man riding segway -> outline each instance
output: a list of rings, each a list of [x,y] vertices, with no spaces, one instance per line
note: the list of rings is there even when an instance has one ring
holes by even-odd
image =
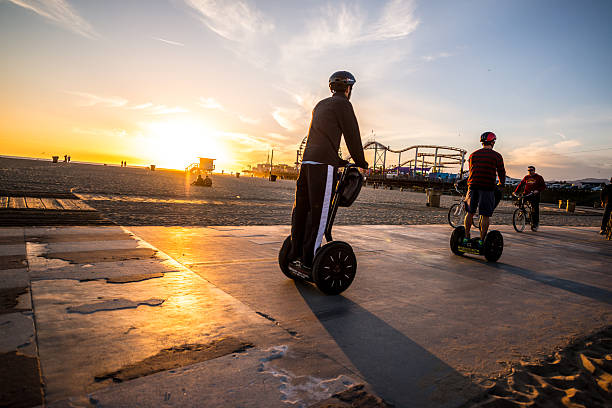
[[[460,255],[466,252],[484,256],[490,261],[497,261],[501,255],[503,248],[503,237],[499,231],[492,231],[488,233],[490,219],[501,197],[500,188],[504,187],[506,174],[502,155],[493,150],[496,139],[496,135],[492,132],[484,132],[480,138],[483,147],[470,155],[469,162],[468,192],[466,198],[468,209],[464,222],[464,227],[457,227],[451,236],[451,249],[455,254]],[[480,237],[471,239],[470,232],[473,222],[473,217],[477,210],[480,216]],[[499,188],[496,187],[496,173],[499,180]]]
[[[334,218],[330,216],[331,200],[339,193],[337,184],[337,167],[345,167],[348,163],[338,155],[342,135],[343,135],[350,154],[356,166],[367,169],[368,165],[365,159],[357,120],[349,99],[356,80],[349,71],[337,71],[329,79],[329,86],[332,96],[318,102],[314,109],[296,187],[296,192],[292,215],[290,240],[286,242],[290,247],[286,254],[281,249],[281,269],[311,275],[315,256],[321,245],[324,234],[329,241],[331,226],[327,223]]]
[[[504,187],[506,174],[504,165],[503,158],[499,153],[493,150],[494,145],[496,141],[496,135],[492,132],[486,132],[481,135],[480,141],[483,147],[470,155],[469,160],[469,167],[468,190],[466,200],[468,204],[468,211],[465,218],[465,231],[464,244],[472,243],[481,246],[488,230],[490,219],[496,206],[496,200],[495,196],[496,186],[496,172],[499,179],[500,188]],[[480,239],[475,241],[470,241],[470,230],[473,223],[473,217],[477,209],[481,217],[480,222]]]

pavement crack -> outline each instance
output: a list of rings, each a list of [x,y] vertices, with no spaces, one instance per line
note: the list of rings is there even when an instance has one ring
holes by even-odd
[[[90,314],[102,311],[109,311],[125,309],[136,308],[141,305],[152,306],[160,306],[164,303],[165,299],[152,298],[150,299],[139,301],[133,301],[122,298],[117,298],[101,302],[89,304],[85,304],[73,307],[69,307],[66,309],[68,313]]]
[[[108,373],[101,374],[94,377],[95,382],[100,382],[108,380],[118,383],[153,374],[158,372],[170,370],[214,359],[225,355],[244,352],[254,346],[254,343],[243,341],[233,337],[229,336],[214,340],[207,344],[185,344],[164,349],[156,354],[138,362],[124,366],[118,370]]]
[[[261,316],[270,321],[274,322],[276,326],[277,326],[284,330],[293,337],[295,338],[299,338],[300,336],[298,332],[294,330],[284,327],[278,320],[271,316],[265,313],[257,311],[255,311],[255,313]]]

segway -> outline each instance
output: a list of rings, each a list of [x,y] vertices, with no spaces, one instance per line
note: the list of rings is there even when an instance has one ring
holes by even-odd
[[[279,265],[282,272],[290,279],[312,282],[324,293],[328,295],[336,295],[347,289],[355,278],[357,266],[356,258],[352,248],[348,243],[341,241],[333,241],[331,232],[338,207],[349,207],[356,199],[363,185],[363,177],[354,164],[347,164],[340,176],[333,191],[329,214],[324,233],[327,243],[317,250],[313,262],[312,270],[288,259],[291,248],[291,235],[286,238],[279,252]]]
[[[484,255],[488,262],[496,262],[501,257],[503,250],[503,236],[499,231],[495,230],[489,231],[486,235],[481,247],[475,241],[471,241],[465,245],[462,243],[465,236],[465,226],[459,226],[454,229],[451,235],[450,242],[450,246],[453,253],[460,256],[466,253],[477,255]]]
[[[465,226],[458,226],[453,231],[450,238],[450,243],[451,251],[456,255],[461,256],[466,253],[483,256],[483,254],[488,262],[495,262],[501,257],[503,250],[503,237],[500,231],[496,230],[488,231],[484,238],[482,246],[478,245],[477,240],[472,240],[464,245],[463,242],[465,235]],[[501,190],[497,189],[495,191],[495,209],[500,202],[502,195]]]

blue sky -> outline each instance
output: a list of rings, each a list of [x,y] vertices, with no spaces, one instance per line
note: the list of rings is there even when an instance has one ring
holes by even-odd
[[[75,157],[116,159],[127,154],[131,163],[155,163],[177,168],[201,155],[213,155],[222,167],[235,169],[265,160],[268,149],[275,148],[275,156],[289,164],[307,130],[313,105],[328,94],[327,79],[334,70],[348,69],[358,77],[352,99],[365,141],[374,130],[376,140],[397,150],[415,144],[451,145],[475,151],[480,133],[490,129],[498,134],[497,150],[504,156],[510,176],[521,177],[530,163],[548,180],[612,176],[612,24],[612,2],[608,1],[307,1],[249,1],[177,0],[159,1],[0,0],[0,47],[4,62],[0,70],[0,86],[5,90],[0,97],[2,154],[45,156],[52,148],[73,149]]]

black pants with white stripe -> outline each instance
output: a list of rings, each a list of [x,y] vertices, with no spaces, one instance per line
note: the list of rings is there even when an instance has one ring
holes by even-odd
[[[330,204],[337,173],[334,167],[326,164],[302,164],[297,182],[295,199],[292,214],[292,222],[291,235],[292,249],[289,255],[290,260],[300,259],[304,265],[311,268],[316,251],[321,245],[329,213]]]

